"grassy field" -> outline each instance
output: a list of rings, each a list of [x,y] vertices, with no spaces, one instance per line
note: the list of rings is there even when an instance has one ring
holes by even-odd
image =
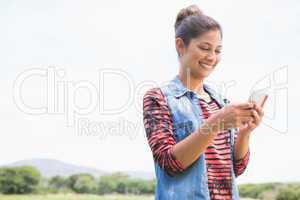
[[[152,196],[143,196],[125,195],[106,195],[102,196],[96,195],[89,195],[69,194],[50,194],[48,195],[0,195],[0,200],[152,200],[155,198]],[[253,200],[251,199],[241,199],[244,200]]]
[[[142,196],[124,195],[106,195],[102,196],[96,195],[89,195],[69,194],[49,194],[47,195],[0,195],[0,200],[152,200],[155,198],[152,196]]]

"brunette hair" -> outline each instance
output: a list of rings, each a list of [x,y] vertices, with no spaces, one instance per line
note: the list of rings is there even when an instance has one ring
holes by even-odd
[[[200,10],[198,6],[194,5],[191,5],[187,7],[180,10],[180,11],[177,15],[175,25],[175,38],[181,38],[186,46],[188,46],[190,42],[190,40],[197,37],[202,35],[202,34],[211,30],[219,30],[222,38],[222,29],[220,25],[216,20],[211,17],[206,15]]]

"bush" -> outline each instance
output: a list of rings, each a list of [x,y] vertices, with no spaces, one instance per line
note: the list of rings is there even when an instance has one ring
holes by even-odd
[[[0,193],[9,194],[16,194],[37,193],[41,194],[54,193],[77,192],[75,193],[106,194],[116,193],[123,194],[154,194],[156,180],[148,181],[140,179],[131,179],[128,175],[121,173],[115,173],[108,175],[99,177],[101,178],[97,182],[92,175],[86,173],[73,175],[69,177],[56,176],[49,179],[45,178],[41,178],[40,174],[37,170],[32,167],[19,167],[15,168],[0,168]]]
[[[260,199],[262,198],[263,194],[264,193],[266,192],[275,190],[276,186],[276,184],[272,183],[268,183],[266,184],[244,184],[239,186],[239,193],[241,197],[245,197],[257,199],[259,198]]]
[[[93,177],[87,176],[79,176],[76,181],[73,188],[75,192],[80,193],[95,193],[96,191],[96,187],[97,185]]]
[[[49,179],[48,184],[46,188],[48,188],[48,190],[50,193],[67,192],[70,188],[68,186],[68,181],[67,181],[68,179],[64,177],[60,176],[55,176]]]
[[[286,189],[281,189],[277,195],[276,198],[276,200],[299,200],[300,198],[300,190],[298,189],[288,188],[284,188]]]
[[[66,181],[66,186],[71,189],[75,192],[80,193],[94,193],[96,190],[96,183],[94,177],[91,175],[86,173],[82,173],[80,174],[76,174],[69,177]],[[86,186],[83,184],[87,184]]]
[[[41,178],[39,171],[32,167],[28,166],[27,166],[22,167],[2,168],[0,168],[0,189],[1,193],[8,194],[25,194],[32,193],[37,187]]]
[[[137,179],[133,179],[128,182],[127,189],[129,193],[138,194],[150,194],[154,193],[155,189],[155,181],[149,181]]]
[[[112,193],[129,194],[127,193],[134,194],[153,194],[155,190],[155,186],[156,182],[155,180],[151,181],[149,181],[138,179],[130,179],[128,176],[121,173],[115,173],[111,175],[102,176],[99,181],[97,191],[98,194],[105,194]]]
[[[109,176],[101,176],[97,186],[97,193],[103,195],[101,194],[106,194],[115,192],[117,189],[117,183],[115,179],[115,177]]]

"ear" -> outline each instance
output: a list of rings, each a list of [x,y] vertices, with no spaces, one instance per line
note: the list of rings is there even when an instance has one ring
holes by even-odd
[[[178,37],[178,38],[175,39],[175,43],[176,49],[178,53],[179,57],[183,56],[185,52],[185,45],[183,40],[182,39]]]

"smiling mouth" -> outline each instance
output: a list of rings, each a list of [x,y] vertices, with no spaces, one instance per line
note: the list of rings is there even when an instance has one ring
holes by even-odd
[[[201,63],[198,64],[203,68],[208,69],[213,69],[213,66]]]

